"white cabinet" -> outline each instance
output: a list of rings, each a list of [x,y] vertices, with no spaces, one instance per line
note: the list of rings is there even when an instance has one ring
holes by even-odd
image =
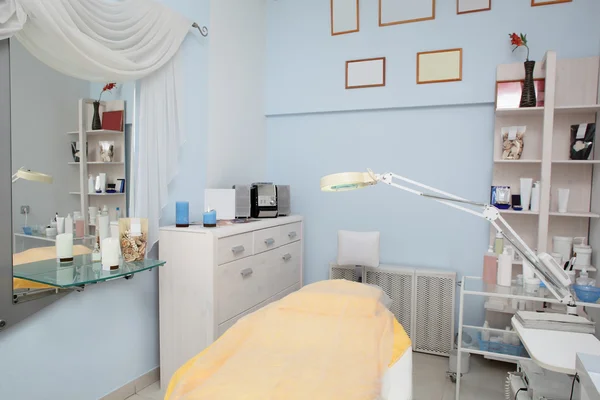
[[[303,254],[302,231],[302,218],[297,216],[274,218],[215,228],[192,227],[188,228],[164,227],[160,231],[159,259],[167,261],[168,267],[159,270],[160,356],[161,385],[167,385],[173,374],[178,368],[209,345],[241,318],[297,290],[302,286]]]

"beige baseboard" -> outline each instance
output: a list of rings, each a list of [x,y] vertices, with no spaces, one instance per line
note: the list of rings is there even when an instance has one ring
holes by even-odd
[[[147,373],[128,383],[122,387],[114,391],[99,400],[124,400],[132,396],[147,387],[158,381],[160,376],[160,368],[157,367]]]

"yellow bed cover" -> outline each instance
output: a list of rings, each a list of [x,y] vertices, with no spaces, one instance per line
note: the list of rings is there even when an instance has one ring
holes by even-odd
[[[309,285],[279,301],[241,319],[214,343],[182,366],[173,376],[167,390],[165,400],[264,400],[305,400],[369,400],[378,398],[381,391],[381,380],[388,366],[392,366],[412,344],[403,328],[379,300],[379,289],[343,280],[328,280]]]

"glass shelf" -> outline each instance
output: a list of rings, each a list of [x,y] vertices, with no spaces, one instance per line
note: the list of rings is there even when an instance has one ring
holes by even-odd
[[[112,271],[104,271],[100,262],[92,262],[90,253],[85,255],[75,256],[73,263],[59,263],[56,259],[48,260],[14,266],[13,271],[13,277],[28,280],[61,288],[67,288],[80,287],[89,284],[96,283],[118,278],[127,277],[140,272],[164,265],[166,261],[153,260],[147,259],[142,261],[130,262],[120,261],[119,269]]]
[[[27,234],[19,232],[15,232],[14,235],[18,237],[35,239],[40,240],[51,242],[56,242],[56,236],[51,237],[37,233]],[[89,235],[82,237],[75,237],[73,238],[74,242],[77,241],[83,241],[81,242],[92,241],[92,242],[96,239],[95,236]]]
[[[463,325],[462,336],[462,345],[459,351],[487,356],[505,361],[509,360],[514,361],[530,359],[526,351],[522,345],[517,333],[513,331],[508,332],[500,329],[486,328],[475,326]],[[488,341],[483,340],[483,331],[490,335]],[[504,343],[508,338],[508,344]]]
[[[512,298],[524,300],[541,301],[548,303],[552,303],[561,304],[559,300],[552,296],[552,294],[545,288],[541,288],[537,294],[526,293],[523,286],[513,286],[507,287],[491,284],[487,284],[483,282],[482,278],[465,276],[463,277],[464,293],[466,295],[473,295],[494,297],[501,298]],[[600,308],[600,304],[596,303],[591,303],[576,301],[576,305],[595,308]],[[575,295],[573,292],[573,296],[575,299]]]

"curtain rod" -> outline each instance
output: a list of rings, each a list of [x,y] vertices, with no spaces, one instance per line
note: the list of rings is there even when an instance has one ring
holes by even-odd
[[[208,35],[208,30],[206,26],[204,26],[200,27],[195,21],[192,25],[192,27],[197,28],[203,37],[207,37]]]

